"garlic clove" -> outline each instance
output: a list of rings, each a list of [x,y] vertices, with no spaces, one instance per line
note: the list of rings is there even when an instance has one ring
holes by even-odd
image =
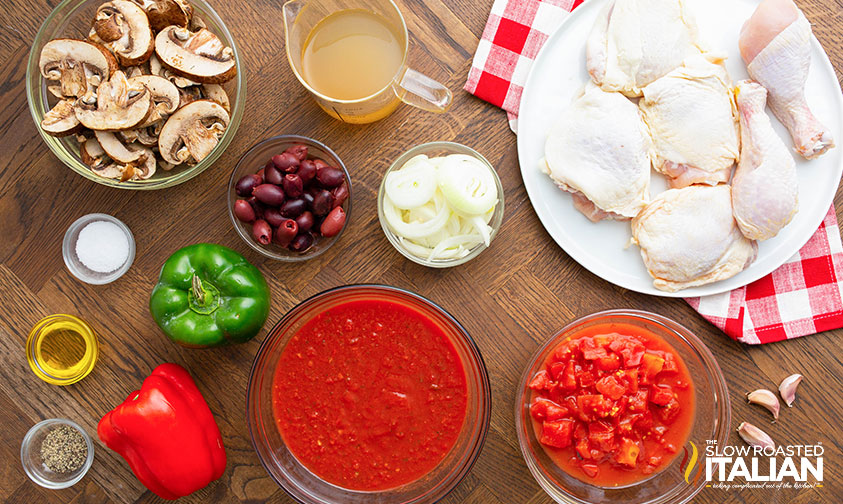
[[[750,403],[757,404],[766,408],[773,414],[774,419],[778,419],[780,408],[780,404],[778,399],[774,393],[766,389],[759,389],[747,394],[747,399]]]
[[[803,377],[801,374],[793,374],[784,379],[779,386],[779,390],[782,398],[788,407],[792,407],[792,403],[794,402],[796,390]]]
[[[751,446],[759,446],[763,448],[770,448],[775,449],[775,444],[770,436],[757,427],[746,422],[743,422],[738,426],[737,431],[740,437]]]

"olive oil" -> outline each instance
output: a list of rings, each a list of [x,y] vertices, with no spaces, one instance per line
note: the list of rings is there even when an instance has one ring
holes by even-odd
[[[302,68],[304,80],[318,93],[336,100],[358,100],[374,95],[389,85],[398,73],[403,63],[404,53],[403,37],[399,36],[384,17],[364,9],[345,9],[333,13],[324,18],[313,27],[304,43],[302,55]]]
[[[32,330],[27,341],[27,359],[33,372],[46,382],[59,385],[65,385],[77,382],[86,376],[93,368],[98,355],[98,346],[96,336],[90,327],[84,321],[71,315],[57,314],[42,319]]]

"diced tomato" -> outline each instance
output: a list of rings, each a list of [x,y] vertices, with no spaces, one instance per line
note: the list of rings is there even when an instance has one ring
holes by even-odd
[[[589,371],[584,371],[579,373],[577,377],[580,388],[588,388],[595,384],[595,378],[593,374]]]
[[[626,466],[632,468],[636,466],[638,456],[640,452],[640,447],[638,443],[628,438],[622,437],[620,440],[619,447],[616,453],[615,459],[618,463]]]
[[[662,437],[667,431],[667,427],[663,425],[657,425],[657,426],[652,427],[651,432],[659,437]]]
[[[588,394],[588,395],[577,396],[577,404],[581,413],[581,417],[586,416],[585,422],[598,418],[602,418],[608,416],[611,410],[611,404],[604,400],[604,396],[601,394]]]
[[[531,415],[537,420],[542,421],[547,420],[551,421],[556,420],[570,416],[569,411],[565,408],[548,399],[542,398],[537,398],[533,403],[530,408]]]
[[[589,447],[589,443],[587,438],[577,439],[576,443],[575,448],[577,452],[582,458],[587,459],[591,459],[591,453]]]
[[[665,361],[664,359],[650,353],[645,353],[642,358],[641,367],[642,372],[640,383],[644,384],[648,384],[652,383],[657,374],[662,371]]]
[[[605,357],[601,357],[595,362],[595,366],[598,370],[605,371],[613,371],[620,368],[620,359],[617,354],[612,353],[608,353]]]
[[[555,351],[554,356],[555,361],[566,361],[572,358],[574,352],[572,348],[576,346],[571,341],[567,341],[559,346],[557,350]]]
[[[545,445],[557,448],[564,448],[572,444],[572,434],[574,421],[570,419],[563,419],[554,421],[545,421],[542,425],[542,433],[540,442]]]
[[[607,356],[607,352],[605,348],[601,346],[597,346],[593,339],[585,338],[581,347],[583,354],[583,358],[586,360],[595,360],[603,358]]]
[[[659,406],[666,406],[670,401],[674,399],[674,395],[673,391],[671,387],[667,385],[658,385],[660,386],[653,387],[650,396],[649,401]]]
[[[673,421],[679,413],[681,408],[679,402],[672,396],[671,399],[665,406],[655,408],[655,412],[659,419],[666,423],[669,423]]]
[[[577,389],[577,384],[575,370],[575,365],[573,360],[567,362],[561,381],[561,387],[565,390],[569,391],[573,391]]]
[[[609,347],[613,351],[619,354],[623,357],[624,367],[629,368],[637,366],[641,363],[641,359],[645,351],[644,345],[632,338],[619,338],[612,342]]]
[[[632,411],[639,412],[646,411],[649,393],[648,389],[639,389],[637,393],[629,399],[629,409]]]
[[[614,427],[606,422],[602,421],[598,421],[589,424],[588,428],[589,432],[587,439],[602,451],[607,452],[614,450],[615,446],[614,431]]]
[[[628,391],[632,394],[638,393],[639,385],[638,379],[639,375],[639,371],[636,367],[635,369],[627,369],[623,371],[621,377]]]
[[[599,334],[594,336],[593,339],[597,346],[606,347],[619,336],[617,333],[612,333],[608,334]]]
[[[620,434],[628,435],[632,433],[634,425],[637,420],[642,415],[636,414],[625,414],[627,415],[622,415],[618,421],[618,425],[617,429]]]
[[[590,477],[594,478],[598,475],[599,471],[598,465],[593,463],[584,463],[580,465],[580,466],[584,473]]]
[[[666,351],[663,357],[665,360],[665,364],[661,372],[670,373],[678,373],[679,368],[677,363],[673,354]]]
[[[549,367],[550,374],[553,380],[559,382],[563,376],[566,366],[566,362],[553,362]],[[573,365],[573,361],[569,361],[570,364]]]
[[[574,438],[579,440],[587,438],[588,431],[585,423],[581,422],[576,422],[576,426],[574,430]]]
[[[649,433],[649,432],[654,424],[654,419],[653,421],[652,415],[648,409],[645,412],[639,415],[635,422],[634,429],[642,433]]]
[[[619,400],[627,391],[626,387],[620,384],[614,375],[607,375],[597,381],[595,387],[597,391],[613,400]]]
[[[533,390],[549,390],[552,382],[551,381],[548,372],[544,370],[541,370],[535,375],[529,384],[529,388]]]

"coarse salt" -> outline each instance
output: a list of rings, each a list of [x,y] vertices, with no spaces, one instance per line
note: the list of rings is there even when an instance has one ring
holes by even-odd
[[[80,231],[76,243],[75,249],[77,257],[84,266],[93,271],[100,273],[109,273],[121,267],[128,260],[129,252],[129,242],[125,232],[117,225],[108,221],[96,221],[88,224]]]

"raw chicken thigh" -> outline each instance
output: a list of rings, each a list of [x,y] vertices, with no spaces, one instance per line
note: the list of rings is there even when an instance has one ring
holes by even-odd
[[[545,158],[541,168],[560,188],[573,194],[575,207],[594,222],[607,218],[622,220],[631,218],[638,214],[648,201],[650,176],[649,139],[637,106],[620,94],[606,92],[589,83],[583,95],[576,99],[562,114],[550,131],[545,146]]]
[[[811,25],[792,0],[763,0],[741,30],[739,45],[742,58],[746,62],[749,75],[768,90],[770,107],[775,115],[790,132],[796,149],[805,158],[811,159],[819,156],[835,145],[830,131],[819,122],[811,111],[806,101],[804,91],[811,60]]]
[[[709,61],[710,56],[695,56],[687,60],[685,65],[676,69],[644,88],[644,96],[639,104],[653,140],[652,158],[655,169],[670,177],[670,186],[679,188],[698,183],[713,185],[730,180],[732,166],[739,156],[739,138],[737,113],[728,75],[723,65]]]
[[[614,0],[600,12],[587,42],[587,69],[594,82],[607,91],[619,91],[629,96],[640,96],[642,88],[676,68],[689,56],[700,53],[696,23],[682,0]]]
[[[789,223],[798,210],[798,183],[795,162],[788,149],[775,132],[765,111],[767,92],[763,87],[753,81],[740,81],[737,86],[737,100],[740,116],[742,149],[740,161],[732,182],[732,199],[734,215],[741,231],[748,239],[763,240],[770,239]]]
[[[701,186],[694,185],[681,189],[670,189],[656,196],[632,222],[633,242],[639,245],[642,257],[657,289],[670,292],[727,279],[744,270],[756,257],[757,245],[743,236],[737,226],[732,214],[731,193],[729,185]]]

